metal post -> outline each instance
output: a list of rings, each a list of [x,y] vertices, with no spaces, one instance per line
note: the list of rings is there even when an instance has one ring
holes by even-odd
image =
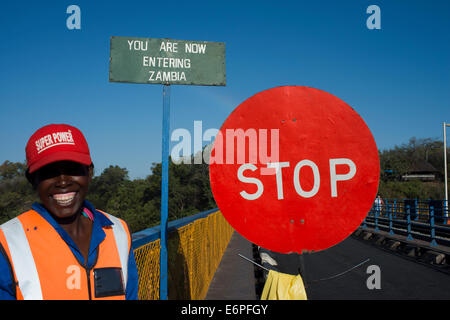
[[[387,207],[389,218],[389,233],[390,235],[394,235],[393,228],[393,223],[391,207],[388,203],[387,206],[389,207]]]
[[[446,201],[444,200],[443,214],[444,218],[444,224],[448,224],[450,220],[447,218],[449,218],[448,215],[448,201]]]
[[[397,208],[396,199],[394,199],[394,219],[397,219]]]
[[[446,124],[444,121],[443,126],[443,131],[444,151],[444,173],[445,197],[445,207],[447,215],[448,215],[448,187],[447,166],[447,156],[446,137],[446,127],[449,126],[450,126],[450,124]]]
[[[169,176],[169,144],[170,136],[169,138],[170,124],[170,85],[163,85],[163,115],[162,138],[162,169],[161,192],[161,227],[160,250],[160,300],[167,300],[167,276],[168,272],[167,265],[167,237],[168,215],[168,198]]]
[[[429,209],[430,211],[430,231],[431,240],[430,245],[432,246],[436,246],[438,245],[436,241],[435,233],[435,229],[434,212],[434,207],[432,206],[431,205]]]
[[[418,206],[418,202],[416,197],[414,202],[415,206],[415,215],[414,220],[417,221],[418,219],[419,213]]]
[[[408,235],[407,236],[407,240],[413,240],[413,238],[411,234],[411,214],[410,209],[411,209],[409,204],[406,205],[407,221],[407,231]]]
[[[362,228],[365,229],[367,228],[367,223],[366,222],[367,216],[366,216],[363,221]],[[369,213],[370,215],[370,210]]]
[[[379,231],[378,224],[378,216],[380,211],[380,207],[377,203],[375,210],[375,227],[374,229],[375,231]]]

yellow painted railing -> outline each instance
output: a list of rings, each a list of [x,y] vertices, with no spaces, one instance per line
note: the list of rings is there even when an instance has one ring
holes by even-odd
[[[234,230],[227,222],[219,211],[216,211],[180,227],[169,229],[168,240],[168,299],[188,299],[197,300],[205,298],[209,285],[220,262]],[[140,300],[159,300],[159,265],[160,239],[158,238],[135,248],[134,252],[139,274],[139,288],[138,295]]]

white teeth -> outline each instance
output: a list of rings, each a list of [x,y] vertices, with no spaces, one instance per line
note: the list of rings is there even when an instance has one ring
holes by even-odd
[[[68,192],[70,193],[59,194],[55,194],[53,195],[53,199],[60,205],[66,205],[72,202],[73,199],[75,198],[76,192]]]
[[[57,203],[61,205],[65,205],[70,203],[71,202],[73,198],[72,199],[61,201],[62,200],[57,200]]]

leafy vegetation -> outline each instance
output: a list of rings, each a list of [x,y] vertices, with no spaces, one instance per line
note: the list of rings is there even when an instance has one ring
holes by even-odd
[[[381,173],[379,189],[379,194],[384,198],[413,199],[444,199],[444,151],[443,142],[436,139],[429,138],[423,139],[417,139],[413,137],[405,144],[380,152],[380,163]],[[429,164],[436,169],[435,175],[436,177],[435,181],[424,182],[417,180],[403,181],[402,176],[410,172],[411,168],[418,164]]]

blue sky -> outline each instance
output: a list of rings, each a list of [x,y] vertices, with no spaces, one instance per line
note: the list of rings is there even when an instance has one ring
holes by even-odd
[[[282,85],[303,85],[324,90],[344,100],[360,114],[372,132],[379,150],[408,142],[410,137],[442,139],[442,123],[450,121],[450,1],[432,1],[227,1],[85,1],[76,1],[2,2],[0,13],[0,34],[2,41],[0,57],[0,107],[1,113],[0,138],[0,161],[25,161],[25,143],[34,131],[47,123],[68,123],[80,128],[88,139],[97,174],[111,164],[127,168],[131,178],[146,177],[152,164],[161,160],[162,85],[110,83],[108,79],[110,36],[123,36],[225,42],[227,83],[226,87],[171,86],[171,129],[184,128],[193,132],[194,120],[203,121],[203,130],[220,127],[229,114],[244,100],[263,90]],[[81,8],[81,30],[70,30],[66,28],[67,8],[72,3]],[[366,8],[373,3],[381,8],[381,30],[368,30]]]

